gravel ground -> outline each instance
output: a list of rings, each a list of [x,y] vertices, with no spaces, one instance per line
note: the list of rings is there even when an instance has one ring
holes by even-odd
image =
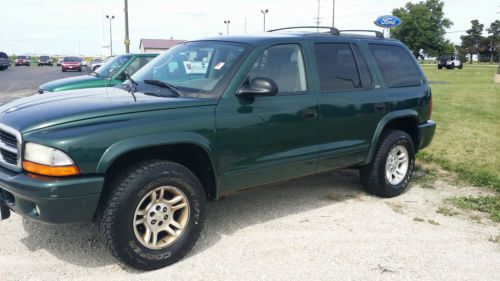
[[[424,189],[415,185],[403,195],[392,199],[383,199],[368,195],[362,190],[356,173],[352,169],[308,177],[275,185],[243,191],[209,204],[206,228],[193,250],[181,261],[169,267],[151,272],[138,272],[117,264],[100,242],[95,224],[56,226],[48,226],[27,221],[14,214],[10,220],[0,222],[0,280],[152,280],[160,277],[181,280],[497,280],[500,275],[500,245],[489,238],[500,234],[499,225],[485,218],[470,220],[470,213],[461,213],[450,217],[435,212],[443,199],[453,196],[487,194],[489,190],[452,186],[442,180],[435,183],[436,189]]]
[[[368,195],[361,188],[357,174],[351,170],[343,170],[235,193],[219,201],[209,204],[206,228],[194,249],[181,261],[169,267],[151,272],[138,272],[116,263],[99,241],[96,224],[49,226],[27,221],[15,214],[8,220],[0,222],[0,280],[154,280],[161,278],[184,280],[500,280],[500,244],[489,240],[500,235],[500,226],[478,213],[459,212],[451,217],[436,213],[443,200],[453,196],[486,194],[491,191],[469,187],[456,187],[444,181],[435,182],[434,189],[424,189],[415,185],[405,194],[393,199],[383,199]],[[81,73],[61,73],[59,68],[18,67],[0,73],[0,103],[31,94],[44,82]]]

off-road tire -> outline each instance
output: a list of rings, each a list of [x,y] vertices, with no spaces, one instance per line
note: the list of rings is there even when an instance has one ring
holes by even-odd
[[[149,160],[133,165],[114,178],[110,184],[112,191],[105,202],[98,220],[103,241],[115,257],[122,262],[134,268],[141,270],[152,270],[161,268],[176,262],[188,253],[199,237],[205,221],[206,211],[206,198],[204,190],[198,178],[187,168],[177,163],[160,160]],[[181,236],[172,244],[160,250],[153,250],[143,246],[137,239],[134,233],[133,219],[137,207],[142,198],[152,190],[161,186],[174,186],[185,194],[189,202],[190,218]]]
[[[374,156],[373,160],[370,164],[365,166],[360,169],[360,177],[363,185],[369,193],[379,196],[390,198],[398,195],[404,192],[407,187],[413,173],[415,162],[415,148],[411,137],[406,132],[398,130],[386,130],[383,134]],[[403,179],[399,184],[393,185],[386,179],[386,162],[388,158],[388,155],[392,148],[399,145],[403,145],[408,151],[409,162],[407,172]]]

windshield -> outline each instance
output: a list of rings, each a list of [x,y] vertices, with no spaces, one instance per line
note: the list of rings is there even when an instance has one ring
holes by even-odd
[[[40,59],[43,60],[47,60],[50,58],[47,56],[40,56]]]
[[[171,85],[175,87],[185,96],[215,98],[221,95],[221,91],[212,91],[217,85],[238,63],[246,49],[246,45],[234,43],[211,41],[201,41],[197,42],[191,42],[179,45],[169,50],[156,58],[131,77],[139,83],[146,81],[160,81]]]
[[[117,56],[112,58],[106,62],[100,67],[94,72],[100,77],[103,77],[110,78],[119,71],[122,67],[132,56],[128,55],[124,55],[120,56]]]
[[[25,56],[17,56],[17,59],[27,59],[27,57]]]
[[[80,59],[76,57],[65,57],[64,60],[64,62],[80,62]]]

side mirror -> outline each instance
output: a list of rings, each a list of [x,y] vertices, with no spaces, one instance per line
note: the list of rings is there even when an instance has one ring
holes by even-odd
[[[278,85],[272,79],[261,77],[256,77],[250,81],[245,82],[240,88],[237,93],[238,96],[248,97],[249,96],[272,96],[276,95],[279,91]]]
[[[123,72],[122,72],[115,78],[120,81],[125,81],[127,79],[127,75],[125,71]]]

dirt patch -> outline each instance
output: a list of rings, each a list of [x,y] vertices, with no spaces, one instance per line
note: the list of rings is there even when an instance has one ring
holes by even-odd
[[[220,201],[209,204],[206,228],[193,250],[181,261],[167,268],[152,272],[139,272],[120,266],[101,245],[95,225],[48,226],[26,221],[14,214],[10,220],[0,222],[0,275],[2,280],[151,280],[162,276],[169,279],[190,280],[433,280],[498,280],[500,265],[499,225],[484,217],[470,219],[476,213],[453,209],[444,202],[452,196],[487,195],[492,191],[466,186],[457,186],[444,181],[439,170],[435,180],[427,184],[433,188],[423,188],[414,183],[407,192],[396,198],[384,199],[363,192],[356,170],[343,170],[236,193]]]

